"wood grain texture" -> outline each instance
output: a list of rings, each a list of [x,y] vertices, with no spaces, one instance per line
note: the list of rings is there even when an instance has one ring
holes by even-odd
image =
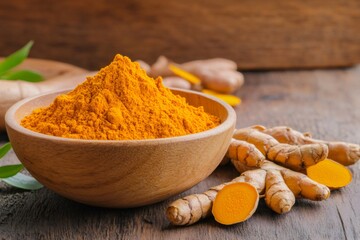
[[[193,1],[189,0],[177,1],[158,0],[150,1],[127,0],[121,1],[108,0],[89,3],[84,0],[74,1],[70,0],[45,2],[40,0],[13,0],[0,2],[0,54],[5,55],[18,48],[31,39],[36,41],[31,53],[32,57],[52,59],[70,63],[90,69],[96,69],[107,64],[113,58],[115,53],[121,53],[135,59],[140,58],[152,63],[161,53],[178,62],[183,62],[196,59],[216,57],[225,57],[236,61],[240,69],[291,68],[304,68],[346,66],[360,62],[360,0],[341,0],[287,1],[275,0],[271,1],[255,0]]]
[[[178,239],[329,239],[360,239],[360,207],[359,202],[360,167],[358,163],[350,168],[353,173],[353,182],[348,186],[338,191],[334,191],[329,199],[323,202],[312,202],[299,199],[289,214],[278,215],[266,207],[262,199],[258,209],[251,219],[243,223],[227,227],[219,225],[211,218],[189,227],[171,227],[165,217],[165,211],[167,204],[181,196],[204,191],[210,187],[231,179],[238,175],[231,166],[225,166],[218,169],[208,178],[189,190],[160,203],[135,209],[107,209],[90,207],[67,200],[46,189],[33,192],[27,192],[0,186],[0,236],[4,239]],[[238,93],[244,101],[236,110],[238,117],[237,127],[243,127],[255,124],[262,124],[266,126],[288,125],[301,131],[311,131],[314,137],[330,140],[339,140],[360,143],[360,96],[358,92],[360,88],[360,67],[348,69],[330,70],[269,72],[245,73],[246,83]]]

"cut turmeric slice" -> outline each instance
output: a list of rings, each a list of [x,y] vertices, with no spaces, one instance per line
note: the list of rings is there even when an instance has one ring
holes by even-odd
[[[226,186],[219,191],[213,203],[212,212],[216,221],[220,223],[225,225],[229,225],[242,222],[246,220],[251,217],[257,208],[259,199],[259,195],[257,189],[252,185],[248,183],[244,182],[238,182]]]
[[[229,104],[229,105],[234,107],[240,104],[241,103],[241,99],[233,95],[227,94],[223,94],[207,89],[203,89],[202,91],[203,93],[211,95],[216,97],[224,101]]]
[[[347,168],[341,164],[330,159],[326,159],[314,165],[307,168],[307,174],[309,178],[330,188],[331,189],[337,189],[345,186],[349,184],[352,179],[352,175],[348,168]]]
[[[201,80],[199,78],[192,74],[184,70],[179,67],[178,67],[173,64],[169,64],[169,69],[176,75],[184,79],[193,84],[200,84],[201,82]]]

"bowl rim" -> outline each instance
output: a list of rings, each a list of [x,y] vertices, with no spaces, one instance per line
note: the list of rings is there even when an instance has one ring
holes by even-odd
[[[215,135],[221,132],[223,132],[235,125],[236,121],[236,114],[233,108],[228,104],[222,100],[213,96],[209,95],[199,92],[190,90],[186,90],[178,88],[169,88],[170,90],[174,90],[180,92],[184,92],[192,94],[198,95],[205,98],[210,99],[220,104],[226,111],[228,115],[224,122],[222,122],[217,126],[211,129],[196,133],[179,136],[163,138],[148,139],[122,140],[107,140],[85,139],[68,138],[56,136],[49,135],[33,131],[22,126],[15,119],[15,114],[18,109],[25,104],[39,98],[49,95],[58,94],[58,95],[66,93],[74,89],[65,89],[47,92],[30,97],[24,99],[19,101],[10,107],[7,111],[5,115],[5,121],[6,129],[11,128],[18,132],[29,136],[48,140],[71,143],[105,144],[113,143],[130,145],[135,144],[150,144],[167,143],[180,142],[186,140],[197,139]]]

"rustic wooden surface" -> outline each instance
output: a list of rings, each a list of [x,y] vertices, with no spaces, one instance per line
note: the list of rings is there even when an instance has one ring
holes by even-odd
[[[1,185],[0,190],[0,237],[4,239],[164,239],[332,239],[360,239],[360,207],[358,203],[360,198],[360,164],[351,167],[354,177],[353,182],[346,188],[333,192],[331,198],[323,202],[312,202],[299,199],[291,212],[284,215],[276,214],[266,207],[263,200],[260,201],[259,207],[253,217],[243,223],[228,227],[219,225],[211,218],[189,227],[171,227],[165,218],[164,211],[168,203],[180,196],[203,191],[209,187],[238,176],[231,166],[220,167],[207,179],[188,191],[158,204],[134,209],[107,209],[90,207],[67,200],[46,189],[31,192],[18,190]],[[245,74],[246,84],[237,94],[243,98],[243,103],[236,110],[238,116],[237,127],[243,127],[255,124],[262,124],[267,126],[288,125],[303,131],[311,131],[314,136],[325,139],[334,139],[360,143],[360,80],[360,66],[356,68],[332,70],[269,72],[254,72]],[[1,142],[6,141],[6,136],[1,134]]]
[[[13,0],[9,1],[0,1],[0,55],[8,54],[32,39],[36,41],[30,56],[67,62],[90,69],[96,69],[107,64],[117,52],[127,55],[133,59],[142,58],[152,64],[160,53],[180,62],[196,59],[222,56],[235,60],[241,69],[332,67],[349,65],[360,62],[360,1],[356,0],[315,0],[311,1],[253,0],[194,1],[190,0],[174,1],[161,0],[145,1],[124,0],[120,1],[109,0],[89,2],[84,0],[69,0],[45,2],[41,0]]]

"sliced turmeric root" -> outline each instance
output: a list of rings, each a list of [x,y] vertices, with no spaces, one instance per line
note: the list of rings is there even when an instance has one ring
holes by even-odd
[[[252,185],[248,183],[244,182],[240,182],[236,183],[230,184],[222,188],[218,193],[213,203],[212,212],[216,221],[220,223],[225,225],[229,225],[242,222],[246,220],[251,217],[257,208],[259,199],[259,195],[257,189]]]
[[[352,180],[352,175],[348,168],[347,168],[341,164],[330,159],[326,159],[314,165],[307,168],[307,174],[309,178],[330,188],[331,189],[337,189],[345,186],[349,184]]]

